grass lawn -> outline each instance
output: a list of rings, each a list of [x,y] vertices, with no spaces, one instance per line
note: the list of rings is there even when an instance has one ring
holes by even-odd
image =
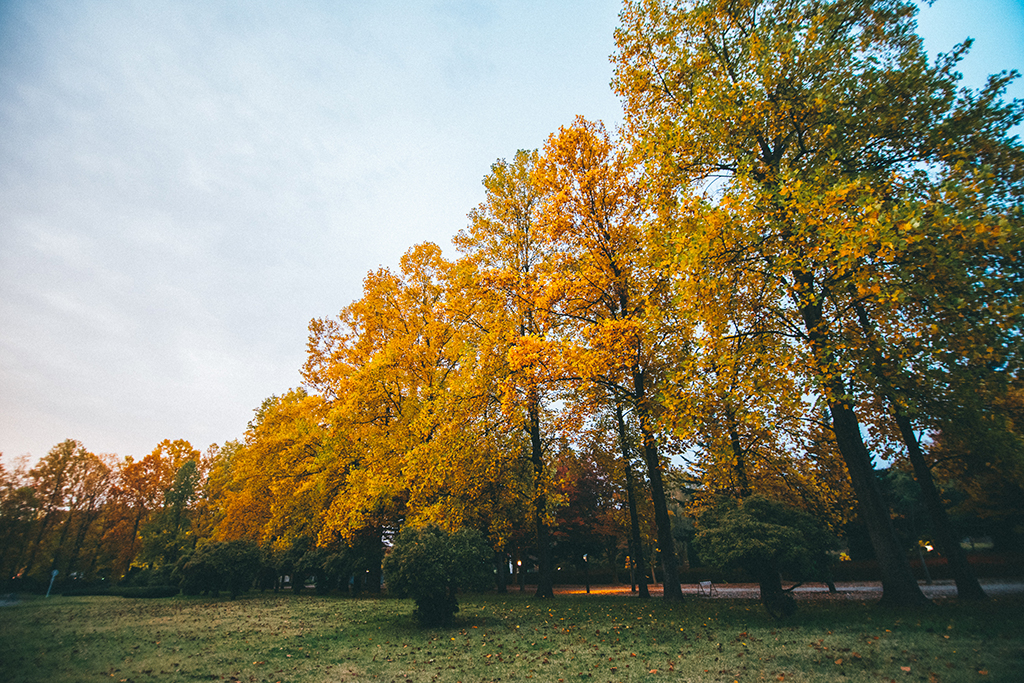
[[[1017,596],[975,606],[946,602],[921,612],[897,613],[859,602],[800,602],[800,612],[787,622],[773,622],[756,601],[691,599],[676,605],[619,596],[559,596],[547,602],[513,592],[508,595],[462,596],[458,623],[451,629],[419,629],[411,617],[413,604],[406,600],[254,594],[234,600],[179,597],[147,600],[112,597],[70,597],[32,598],[0,608],[0,679],[7,681],[89,682],[200,681],[394,681],[398,682],[567,681],[1009,681],[1024,680],[1024,599]]]

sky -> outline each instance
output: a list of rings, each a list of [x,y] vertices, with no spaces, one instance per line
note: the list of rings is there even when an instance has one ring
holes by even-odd
[[[332,316],[361,295],[362,277],[381,266],[395,268],[402,254],[418,242],[433,241],[454,257],[449,239],[467,224],[466,214],[484,198],[481,181],[494,161],[543,144],[546,137],[579,114],[614,127],[621,122],[621,107],[610,88],[618,0],[420,0],[360,2],[237,0],[0,0],[0,450],[8,466],[20,455],[35,461],[63,439],[80,439],[91,452],[142,457],[164,439],[186,439],[199,449],[241,437],[254,411],[266,397],[299,386],[309,320]],[[962,69],[967,85],[981,85],[987,73],[1024,66],[1024,3],[1012,0],[939,0],[918,17],[928,51],[946,51],[969,35],[977,40]],[[1010,95],[1024,98],[1024,87],[1017,82]]]

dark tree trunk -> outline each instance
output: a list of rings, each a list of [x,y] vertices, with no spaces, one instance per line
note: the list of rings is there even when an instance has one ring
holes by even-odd
[[[941,554],[946,557],[957,587],[958,598],[978,601],[988,599],[974,573],[958,540],[954,535],[944,506],[908,415],[895,397],[893,387],[885,372],[886,364],[879,349],[873,353],[873,373],[877,380],[884,398],[891,407],[917,481],[920,487],[935,533],[935,540]],[[858,304],[855,308],[861,326],[871,346],[880,349],[880,343],[864,307]]]
[[[374,543],[371,547],[372,556],[372,560],[369,564],[367,578],[369,582],[368,591],[375,594],[381,593],[382,579],[382,563],[384,558],[383,527],[376,527],[374,535]]]
[[[907,449],[910,460],[932,522],[939,551],[945,556],[957,587],[958,598],[977,601],[988,599],[976,577],[958,540],[953,533],[942,501],[909,419],[898,408],[894,408],[895,417]]]
[[[865,523],[879,565],[883,591],[881,603],[894,606],[919,606],[929,604],[912,573],[909,562],[899,543],[894,531],[889,511],[872,464],[871,457],[863,440],[858,421],[852,406],[844,400],[845,390],[842,379],[834,372],[832,357],[826,347],[825,333],[826,327],[819,304],[810,301],[814,287],[813,279],[808,273],[795,273],[804,300],[799,302],[801,315],[814,358],[821,373],[828,377],[823,386],[825,392],[837,445],[847,467],[858,503],[858,510]]]
[[[766,609],[773,618],[780,619],[795,614],[797,610],[797,605],[790,593],[782,589],[780,572],[773,566],[764,566],[757,569],[755,573],[758,579],[761,600]]]
[[[649,589],[645,574],[642,570],[645,566],[635,494],[635,485],[631,459],[631,450],[628,445],[625,423],[621,405],[617,401],[615,408],[618,427],[620,447],[624,463],[628,504],[630,515],[630,523],[631,529],[629,545],[631,566],[641,567],[639,582],[639,597],[644,598],[650,598]],[[635,572],[631,568],[631,577],[635,576]]]
[[[682,601],[682,596],[675,547],[662,477],[662,468],[655,439],[646,410],[641,402],[637,407],[643,441],[644,456],[647,465],[658,537],[658,541],[664,573],[663,582],[665,601]]]
[[[502,550],[497,553],[497,571],[496,575],[497,585],[497,593],[502,594],[507,593],[508,574],[508,554]]]
[[[534,389],[530,397],[529,412],[531,447],[531,459],[534,469],[534,521],[535,525],[539,568],[536,598],[553,598],[553,572],[550,543],[550,533],[544,517],[546,509],[546,495],[544,491],[544,469],[543,450],[540,432],[539,399]]]

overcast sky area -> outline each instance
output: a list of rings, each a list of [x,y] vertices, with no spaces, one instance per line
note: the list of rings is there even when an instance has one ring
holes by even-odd
[[[542,145],[546,137],[579,114],[618,126],[622,111],[609,86],[619,2],[602,0],[435,2],[87,1],[0,0],[0,449],[8,466],[25,453],[35,460],[65,438],[80,439],[90,451],[142,457],[164,439],[188,439],[197,449],[239,438],[262,399],[299,385],[309,319],[333,315],[361,295],[362,276],[379,266],[396,267],[401,254],[418,242],[433,241],[454,257],[449,241],[483,197],[481,180],[496,159]],[[1024,66],[1024,3],[1012,0],[939,0],[918,18],[929,52],[946,51],[969,35],[977,40],[962,69],[967,85],[981,85],[987,73]],[[1024,98],[1019,81],[1010,95]]]

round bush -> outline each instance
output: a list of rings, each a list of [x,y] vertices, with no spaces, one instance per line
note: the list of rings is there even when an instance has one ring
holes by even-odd
[[[415,616],[422,625],[434,626],[451,624],[458,609],[456,594],[459,590],[485,590],[492,582],[491,558],[493,553],[481,534],[477,530],[465,529],[450,534],[436,526],[415,527],[405,527],[398,535],[390,554],[384,560],[384,572],[388,591],[400,597],[412,597],[416,604]]]

